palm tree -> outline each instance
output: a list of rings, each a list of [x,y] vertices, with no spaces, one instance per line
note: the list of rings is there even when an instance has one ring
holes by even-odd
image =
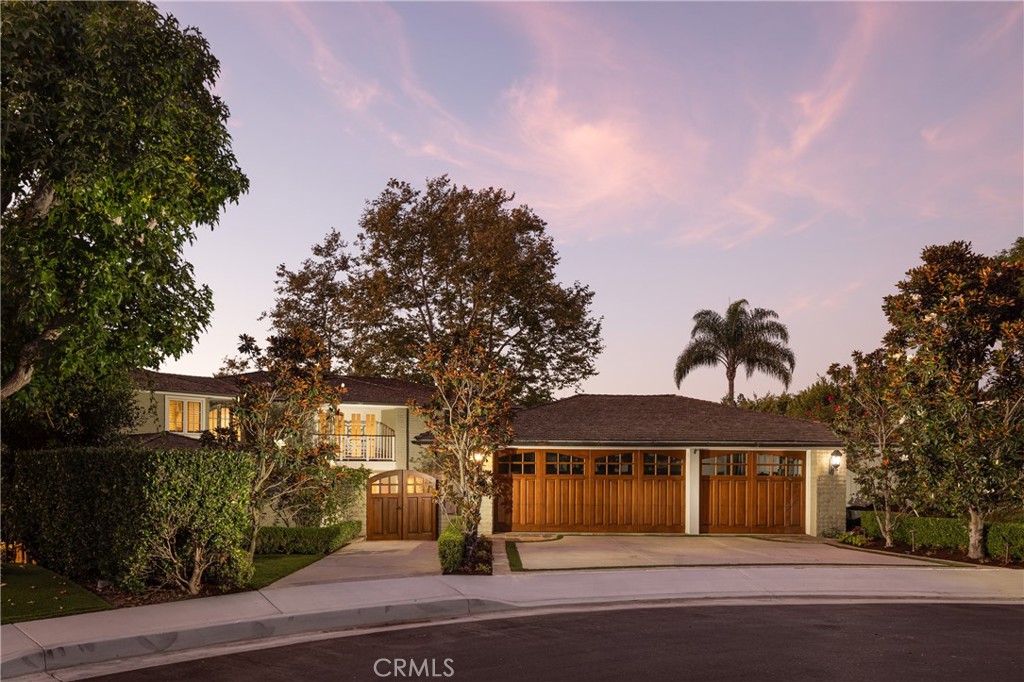
[[[780,380],[788,389],[795,364],[795,355],[788,346],[789,337],[787,327],[778,321],[776,311],[760,308],[748,309],[748,301],[741,299],[729,305],[724,318],[713,310],[701,310],[695,314],[691,340],[676,361],[674,377],[677,388],[688,374],[697,367],[725,365],[728,384],[727,402],[735,406],[734,384],[737,368],[744,366],[748,378],[757,370]]]

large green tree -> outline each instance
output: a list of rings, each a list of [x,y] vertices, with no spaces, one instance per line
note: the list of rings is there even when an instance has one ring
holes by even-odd
[[[306,262],[299,278],[285,268],[279,270],[279,298],[271,319],[289,319],[296,310],[307,327],[327,330],[338,345],[336,364],[355,372],[431,382],[431,376],[422,363],[427,347],[453,349],[472,332],[485,358],[510,375],[512,400],[526,405],[550,400],[556,390],[574,386],[595,373],[594,360],[601,350],[600,321],[591,314],[593,292],[582,284],[561,285],[554,274],[559,258],[544,222],[527,205],[511,206],[515,196],[495,187],[474,191],[443,176],[428,180],[424,191],[393,179],[379,196],[370,202],[362,216],[347,278],[333,279],[320,266],[334,262],[339,270],[345,261],[337,255],[337,241],[329,234],[315,260]],[[334,317],[325,323],[317,318],[326,308],[303,303],[327,299],[336,296],[341,304],[329,308]],[[313,295],[307,283],[316,283]]]
[[[62,376],[85,370],[95,375],[108,366],[155,366],[165,356],[178,356],[190,349],[213,309],[210,289],[197,284],[181,250],[195,239],[197,225],[214,226],[225,203],[236,200],[249,186],[231,151],[227,107],[211,91],[220,67],[201,34],[143,2],[10,2],[5,2],[0,19],[0,73],[2,77],[2,180],[2,396],[5,400],[27,385],[38,368]]]
[[[975,254],[968,242],[955,242],[923,249],[922,264],[910,270],[905,279],[897,284],[898,293],[886,297],[883,308],[892,328],[884,338],[891,357],[900,359],[905,380],[900,384],[900,399],[906,407],[907,427],[914,445],[911,454],[916,473],[928,493],[924,502],[933,508],[968,518],[970,533],[969,557],[980,558],[984,555],[984,521],[998,510],[1024,507],[1024,297],[1020,288],[1024,277],[1024,263]]]
[[[786,326],[780,322],[775,311],[762,308],[749,309],[747,300],[741,299],[730,304],[724,316],[712,310],[700,310],[694,316],[690,342],[678,357],[675,365],[674,380],[678,389],[685,377],[698,367],[723,365],[729,388],[724,401],[735,406],[735,380],[738,369],[744,368],[748,379],[755,372],[761,372],[780,380],[788,388],[795,365],[795,355],[788,346],[789,336]]]
[[[322,341],[335,369],[342,372],[348,371],[350,365],[343,356],[352,332],[346,308],[348,277],[351,261],[347,244],[336,229],[332,229],[321,243],[312,246],[312,257],[305,259],[297,270],[289,270],[285,264],[278,265],[276,276],[276,297],[274,309],[262,314],[260,319],[270,319],[275,330],[282,330],[302,326],[314,332]]]

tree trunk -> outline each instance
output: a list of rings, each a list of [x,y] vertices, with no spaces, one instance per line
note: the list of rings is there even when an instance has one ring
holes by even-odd
[[[968,557],[974,559],[982,559],[985,557],[984,536],[984,527],[985,515],[973,508],[969,508],[970,517],[969,526],[969,546]]]
[[[736,367],[727,367],[727,374],[728,388],[727,399],[729,404],[735,406],[736,404],[734,393],[734,387],[736,372]]]
[[[43,345],[57,340],[63,332],[61,325],[63,322],[63,318],[47,328],[36,338],[25,344],[21,349],[16,367],[12,370],[11,374],[3,378],[0,384],[0,400],[5,400],[29,384],[33,375],[36,361],[41,353]]]

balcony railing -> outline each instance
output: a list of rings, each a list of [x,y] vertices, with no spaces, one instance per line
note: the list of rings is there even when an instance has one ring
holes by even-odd
[[[319,441],[331,444],[339,461],[348,462],[359,461],[363,462],[386,461],[395,461],[395,435],[393,430],[382,424],[378,424],[377,429],[385,432],[377,435],[354,435],[350,433],[337,434],[333,433],[318,433],[317,437]]]

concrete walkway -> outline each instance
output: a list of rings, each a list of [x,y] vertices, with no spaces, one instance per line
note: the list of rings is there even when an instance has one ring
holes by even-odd
[[[71,616],[2,626],[2,660],[0,674],[4,679],[33,674],[38,680],[53,680],[45,671],[72,677],[88,674],[67,669],[140,656],[140,667],[166,661],[167,654],[244,642],[270,645],[284,637],[489,614],[514,615],[554,609],[578,610],[604,605],[650,604],[654,602],[699,603],[776,603],[788,600],[887,600],[1024,601],[1024,572],[998,568],[965,568],[932,566],[787,566],[703,567],[637,570],[546,572],[488,576],[425,576],[274,587],[259,591]]]
[[[908,566],[936,565],[933,561],[878,552],[862,551],[803,536],[763,538],[756,537],[711,536],[566,535],[556,540],[516,543],[524,570],[574,569],[612,567],[678,566],[797,565],[879,565]]]
[[[442,575],[435,541],[372,541],[358,540],[342,548],[330,555],[273,583],[267,589],[331,583],[342,581],[375,580],[379,579],[434,575]]]

